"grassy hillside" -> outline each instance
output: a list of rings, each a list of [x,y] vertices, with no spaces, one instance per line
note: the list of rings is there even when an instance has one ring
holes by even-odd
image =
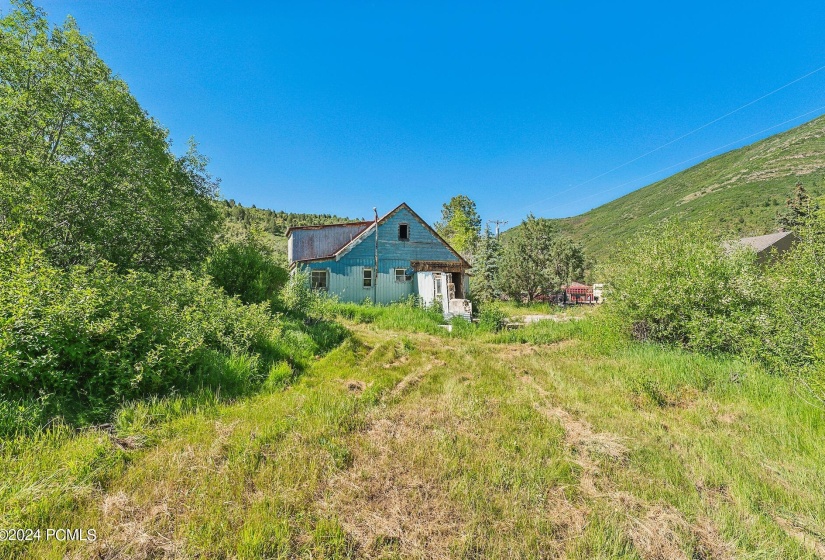
[[[45,540],[0,543],[3,558],[623,558],[627,559],[750,558],[815,559],[825,553],[825,461],[820,444],[825,434],[824,410],[798,399],[790,382],[735,360],[703,357],[661,347],[617,342],[594,319],[541,323],[518,331],[463,337],[386,328],[396,310],[367,324],[349,324],[353,335],[336,350],[316,360],[294,385],[230,402],[173,398],[124,408],[110,428],[77,432],[56,428],[41,435],[8,441],[1,449],[0,523],[4,527],[77,527],[96,529],[96,542]]]
[[[638,190],[579,216],[560,220],[562,228],[585,246],[587,254],[599,260],[607,256],[617,240],[625,239],[641,229],[673,216],[687,221],[708,220],[720,236],[735,237],[764,234],[777,230],[775,214],[785,206],[786,199],[799,179],[812,196],[825,193],[825,117],[821,117],[791,130],[708,160],[668,178]]]

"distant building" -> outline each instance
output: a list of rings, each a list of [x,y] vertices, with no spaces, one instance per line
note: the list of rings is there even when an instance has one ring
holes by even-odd
[[[798,237],[793,232],[783,231],[765,235],[752,237],[748,237],[726,243],[725,246],[728,250],[732,250],[741,247],[749,248],[755,251],[757,255],[757,263],[762,264],[770,262],[774,256],[778,256],[790,250],[798,241]]]
[[[378,220],[372,221],[316,226],[293,227],[287,230],[288,254],[291,271],[301,268],[308,271],[312,287],[335,295],[342,301],[359,303],[368,299],[375,303],[384,304],[404,300],[415,295],[423,305],[440,305],[446,316],[459,315],[469,318],[472,311],[469,299],[469,263],[406,204],[402,204]]]
[[[577,282],[573,282],[568,285],[561,287],[564,291],[564,299],[567,304],[590,304],[594,303],[594,290],[593,286]]]

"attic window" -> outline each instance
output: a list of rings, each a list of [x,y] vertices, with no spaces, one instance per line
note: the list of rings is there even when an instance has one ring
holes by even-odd
[[[409,241],[409,225],[405,223],[401,223],[398,228],[398,236],[399,240],[404,241]]]

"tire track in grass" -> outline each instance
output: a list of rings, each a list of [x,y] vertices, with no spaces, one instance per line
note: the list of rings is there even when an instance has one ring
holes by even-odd
[[[539,401],[534,404],[535,409],[551,421],[558,421],[565,433],[565,444],[582,470],[579,489],[585,499],[605,501],[614,509],[626,517],[625,529],[638,553],[646,560],[660,560],[710,558],[723,560],[735,557],[735,547],[723,539],[711,521],[704,517],[691,524],[678,509],[668,505],[650,504],[627,492],[613,488],[609,479],[602,473],[596,456],[601,455],[618,465],[626,463],[630,449],[625,445],[627,438],[605,432],[596,432],[588,421],[576,418],[564,408],[551,405],[552,395],[526,370],[518,370],[512,362],[512,354],[504,358],[516,370],[519,381],[538,395]],[[686,551],[687,547],[691,549],[690,556]]]

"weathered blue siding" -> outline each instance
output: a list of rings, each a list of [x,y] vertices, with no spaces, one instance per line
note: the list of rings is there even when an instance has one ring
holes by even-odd
[[[395,213],[379,224],[378,233],[379,272],[375,288],[363,288],[363,269],[374,267],[375,237],[372,231],[339,258],[305,263],[304,267],[311,270],[328,270],[328,290],[342,301],[361,302],[368,298],[372,301],[384,304],[404,299],[417,292],[415,274],[411,281],[397,282],[395,276],[395,268],[409,269],[412,261],[439,261],[460,262],[459,258],[435,236],[405,208],[401,207]],[[409,224],[409,241],[403,241],[398,239],[398,226],[403,223]]]

